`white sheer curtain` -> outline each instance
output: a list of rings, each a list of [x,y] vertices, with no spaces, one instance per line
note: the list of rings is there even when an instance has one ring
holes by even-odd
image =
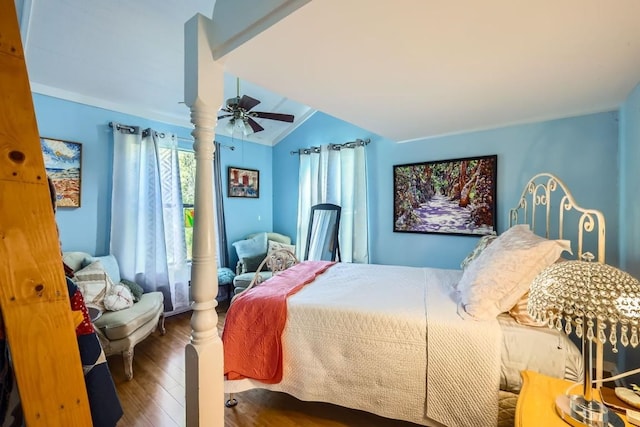
[[[137,282],[147,291],[162,291],[165,297],[165,311],[173,311],[188,306],[188,282],[190,274],[186,261],[186,250],[182,212],[182,203],[175,135],[162,135],[150,129],[142,133],[138,127],[122,126],[114,123],[114,149],[110,251],[118,261],[122,277]]]
[[[366,178],[366,160],[364,144],[356,144],[352,148],[336,145],[328,145],[300,151],[297,235],[296,241],[297,255],[301,260],[305,252],[311,206],[321,203],[331,203],[341,206],[341,217],[339,231],[339,242],[341,261],[345,262],[368,263],[368,220]]]

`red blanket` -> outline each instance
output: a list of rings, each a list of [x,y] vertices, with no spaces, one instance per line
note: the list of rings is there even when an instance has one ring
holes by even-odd
[[[281,336],[285,326],[287,313],[286,298],[294,294],[330,267],[335,262],[319,261],[304,261],[282,272],[254,288],[240,294],[231,305],[227,313],[222,337],[224,352],[224,371],[228,379],[252,378],[271,384],[280,382],[282,378],[282,353]]]

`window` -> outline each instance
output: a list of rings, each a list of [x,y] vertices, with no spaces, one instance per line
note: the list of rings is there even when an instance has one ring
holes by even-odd
[[[185,235],[187,260],[192,260],[193,232],[195,213],[194,205],[195,193],[196,165],[195,152],[183,150],[178,150],[178,157],[182,199],[182,205]],[[217,197],[214,197],[214,210],[213,208],[214,222],[217,231],[218,220],[215,207]],[[219,254],[220,248],[218,247],[216,251],[216,264],[221,268]]]
[[[195,154],[190,151],[182,151],[178,151],[179,161],[179,167],[183,207],[183,211],[187,257],[188,261],[192,259],[193,232],[194,216],[195,171],[196,167]]]

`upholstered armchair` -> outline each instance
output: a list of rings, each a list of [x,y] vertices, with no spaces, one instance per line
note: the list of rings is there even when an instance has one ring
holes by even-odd
[[[262,232],[249,234],[245,239],[232,243],[238,255],[238,262],[236,266],[236,275],[233,280],[234,294],[238,294],[246,289],[252,281],[259,266],[265,259],[270,251],[281,249],[286,249],[295,254],[295,246],[291,244],[291,238],[285,235],[273,232]],[[265,280],[271,277],[273,272],[266,270],[260,272],[261,280]]]
[[[83,252],[64,252],[63,257],[65,264],[74,270],[75,282],[83,294],[86,303],[92,315],[92,321],[106,356],[121,354],[123,359],[125,375],[128,380],[133,379],[133,358],[135,345],[146,338],[158,328],[163,336],[165,332],[164,321],[164,298],[162,292],[153,292],[143,293],[141,288],[134,283],[121,279],[118,265],[116,259],[111,255],[100,257],[95,257]],[[132,302],[126,306],[109,309],[94,303],[98,295],[110,292],[104,291],[91,292],[101,283],[107,281],[109,287],[121,286],[125,283],[131,290]],[[98,260],[102,270],[90,267]],[[81,273],[89,269],[93,270],[86,274]],[[124,293],[118,291],[118,296],[122,297]]]

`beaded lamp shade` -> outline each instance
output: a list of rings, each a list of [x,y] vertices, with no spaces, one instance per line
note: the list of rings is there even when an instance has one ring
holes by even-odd
[[[603,345],[609,340],[614,352],[617,352],[618,334],[618,324],[620,328],[619,342],[624,346],[630,345],[635,347],[639,344],[638,329],[640,317],[640,282],[625,272],[606,264],[583,261],[567,261],[553,264],[542,272],[531,285],[528,307],[529,313],[539,321],[545,321],[548,325],[569,334],[575,329],[576,336],[582,339],[583,333],[590,342],[595,339]]]
[[[556,399],[556,408],[559,415],[570,424],[578,426],[595,426],[624,425],[617,415],[592,398],[591,372],[592,354],[592,343],[604,344],[608,341],[612,345],[613,352],[617,352],[617,344],[637,346],[639,342],[638,327],[640,316],[640,282],[628,274],[614,267],[605,264],[586,261],[566,261],[556,263],[542,271],[531,284],[527,311],[537,320],[546,322],[550,328],[555,328],[568,334],[574,333],[583,340],[582,350],[584,361],[584,383],[582,395],[560,396]],[[588,259],[590,254],[586,254],[584,258]]]

